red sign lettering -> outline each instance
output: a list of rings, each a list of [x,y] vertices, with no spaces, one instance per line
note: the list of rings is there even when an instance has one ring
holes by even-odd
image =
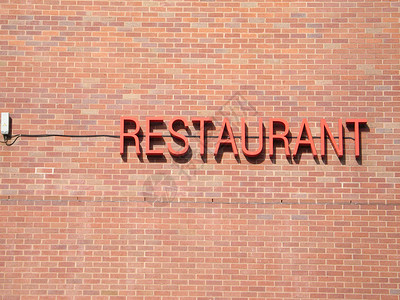
[[[243,117],[241,120],[241,134],[235,138],[241,138],[241,146],[243,154],[247,157],[256,157],[261,154],[264,148],[264,138],[269,139],[269,154],[271,157],[275,155],[275,148],[277,141],[283,143],[284,150],[287,157],[291,156],[289,145],[289,125],[286,120],[279,118],[269,118],[269,134],[266,138],[264,135],[264,124],[260,117],[258,121],[258,148],[254,150],[250,150],[247,145],[247,125]],[[120,153],[122,156],[125,152],[126,139],[133,139],[137,155],[141,155],[139,138],[140,126],[139,121],[134,117],[121,117],[120,130]],[[173,127],[180,123],[185,131],[189,129],[189,121],[184,117],[174,117],[168,124],[168,130],[172,138],[182,146],[182,150],[175,150],[171,143],[167,143],[167,149],[172,156],[184,156],[189,151],[189,136],[180,133]],[[344,136],[342,120],[338,119],[338,141],[337,143],[325,119],[321,119],[320,123],[321,157],[327,156],[326,143],[326,139],[329,139],[337,156],[341,158],[344,153],[343,144]],[[218,155],[219,152],[223,151],[221,145],[229,145],[235,157],[239,155],[233,131],[228,118],[224,118],[219,133],[214,151],[214,155]],[[145,140],[145,154],[149,156],[163,155],[163,149],[153,149],[153,140],[158,139],[162,139],[162,133],[152,131],[152,127],[156,123],[162,123],[165,121],[160,117],[146,117]],[[318,156],[313,137],[307,119],[303,119],[297,136],[293,153],[294,157],[298,155],[300,147],[309,147],[314,157]],[[346,124],[350,127],[354,127],[354,139],[355,155],[357,159],[361,154],[361,126],[367,123],[367,119],[347,119]],[[206,125],[212,123],[212,119],[203,117],[194,117],[192,120],[193,124],[199,123],[199,131],[200,142],[199,147],[201,157],[205,154],[206,129]],[[133,132],[127,132],[127,124],[133,123],[134,127]]]

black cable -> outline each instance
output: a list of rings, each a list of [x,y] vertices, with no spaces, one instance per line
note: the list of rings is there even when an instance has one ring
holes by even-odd
[[[82,138],[86,138],[101,137],[120,138],[120,136],[114,135],[75,135],[57,134],[22,134],[19,136],[24,137],[63,137]]]
[[[12,146],[19,138],[24,137],[38,137],[36,138],[45,137],[61,137],[82,138],[86,138],[103,137],[116,138],[120,138],[120,136],[114,135],[76,135],[56,134],[18,134],[10,137],[4,136],[4,141],[0,141],[0,143],[3,143],[8,146]],[[8,142],[12,139],[15,139],[10,143]]]
[[[9,137],[5,135],[4,137],[4,141],[0,141],[0,143],[4,143],[7,146],[12,146],[21,136],[19,133],[18,135],[14,135],[10,137]],[[7,143],[12,139],[14,139],[11,143]]]

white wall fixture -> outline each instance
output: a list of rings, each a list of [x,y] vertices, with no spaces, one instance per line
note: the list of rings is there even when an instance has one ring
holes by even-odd
[[[10,133],[10,117],[8,112],[2,112],[1,115],[1,134],[5,135],[9,135]]]

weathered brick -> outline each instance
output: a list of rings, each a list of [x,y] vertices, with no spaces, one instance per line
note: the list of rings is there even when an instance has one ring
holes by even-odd
[[[61,299],[114,298],[216,299],[355,298],[397,299],[399,226],[399,127],[398,96],[399,2],[386,0],[356,1],[259,1],[190,0],[178,1],[66,1],[35,3],[31,1],[6,1],[0,5],[0,112],[10,112],[12,119],[12,134],[109,135],[118,137],[19,137],[12,146],[0,145],[0,263],[2,267],[0,297],[13,299],[57,297]],[[165,122],[152,130],[165,136],[152,147],[165,151],[161,157],[136,156],[133,142],[128,142],[125,156],[119,155],[120,116],[136,116],[145,135],[146,116],[162,116]],[[187,129],[180,127],[179,132],[189,135],[190,151],[186,157],[176,158],[169,154],[165,144],[173,142],[166,127],[174,116],[185,116],[190,124]],[[283,118],[290,124],[290,154],[288,158],[282,145],[276,144],[275,155],[269,157],[269,118]],[[344,155],[339,159],[329,140],[326,144],[327,156],[321,157],[320,118],[325,118],[337,142],[339,118],[344,121]],[[257,158],[246,157],[241,150],[241,117],[246,119],[249,135],[248,148],[257,149],[258,117],[264,120],[264,149]],[[214,152],[224,116],[229,119],[239,151],[235,157],[230,146],[223,146],[215,157]],[[292,154],[303,118],[308,120],[318,155],[314,158],[308,146],[301,147],[296,158]],[[355,159],[354,131],[344,120],[364,117],[368,122],[361,132],[361,156]],[[204,157],[200,155],[200,127],[192,122],[192,117],[210,117],[214,122],[207,127],[207,143]],[[145,151],[146,137],[140,136],[140,145]]]

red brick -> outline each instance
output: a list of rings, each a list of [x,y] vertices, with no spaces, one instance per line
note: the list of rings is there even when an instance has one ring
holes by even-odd
[[[277,299],[294,298],[397,299],[399,287],[398,249],[400,184],[398,89],[399,4],[390,0],[352,1],[186,1],[169,3],[150,1],[118,2],[2,3],[0,19],[0,112],[9,112],[12,118],[12,134],[119,135],[119,116],[136,116],[144,130],[146,116],[162,116],[167,124],[175,115],[188,118],[190,134],[199,135],[199,129],[191,123],[192,116],[212,117],[213,126],[207,127],[207,149],[204,158],[199,154],[199,138],[189,138],[192,157],[173,159],[161,142],[154,147],[164,150],[164,157],[136,156],[133,145],[128,143],[126,157],[119,154],[119,138],[20,137],[10,148],[0,143],[0,261],[2,282],[0,296],[5,299],[59,298],[64,299],[120,299],[128,297],[147,299]],[[241,151],[240,137],[235,139],[240,154],[236,158],[228,148],[213,156],[223,117],[229,118],[235,136],[240,136],[240,117],[247,120],[249,135],[257,135],[257,118],[262,117],[268,135],[268,118],[283,118],[288,121],[292,137],[289,147],[293,151],[302,119],[308,119],[318,154],[314,159],[307,147],[300,148],[301,156],[286,158],[283,147],[277,144],[274,158],[268,155],[268,139],[264,139],[264,151],[258,158],[246,158]],[[355,159],[354,130],[344,125],[345,155],[340,160],[328,140],[326,158],[320,156],[319,118],[325,118],[336,137],[338,119],[366,118],[369,126],[361,132],[361,158]],[[248,139],[250,150],[257,147],[256,139]],[[169,130],[161,126],[153,129],[166,135]],[[170,137],[164,137],[164,143],[172,142]],[[144,137],[140,145],[145,149]]]

